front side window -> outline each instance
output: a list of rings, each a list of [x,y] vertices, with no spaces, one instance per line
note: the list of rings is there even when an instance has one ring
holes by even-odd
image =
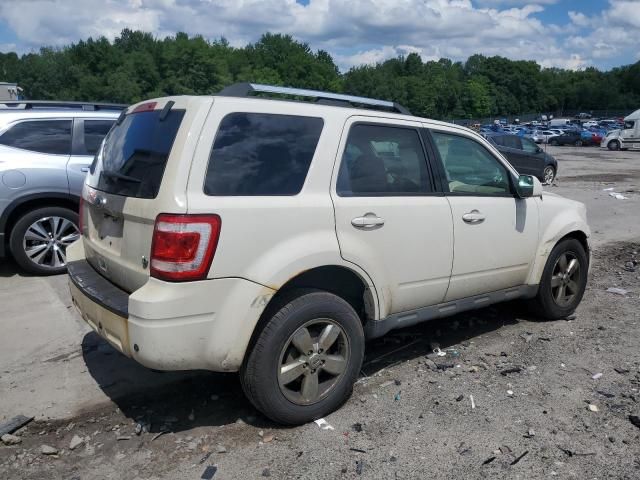
[[[625,121],[624,124],[624,129],[633,129],[635,125],[635,121]]]
[[[12,147],[46,154],[69,155],[71,150],[71,142],[72,120],[39,120],[37,121],[24,121],[14,125],[0,135],[0,144]]]
[[[287,115],[252,113],[232,113],[223,118],[219,127],[211,153],[204,185],[204,194],[215,196],[289,196],[298,194],[302,188],[319,140],[323,125],[322,118]]]
[[[473,139],[457,135],[439,132],[431,132],[446,174],[450,193],[489,195],[500,195],[511,194],[509,175],[507,168],[492,155],[483,146]]]
[[[103,139],[109,131],[116,120],[84,120],[84,142],[86,155],[95,155]]]
[[[379,196],[416,195],[427,193],[431,190],[426,160],[419,133],[416,129],[376,125],[356,124],[350,130],[345,149],[343,154],[337,182],[337,193],[341,196]]]
[[[517,136],[513,135],[506,135],[501,137],[503,142],[502,145],[509,148],[521,150],[522,149],[521,138]]]

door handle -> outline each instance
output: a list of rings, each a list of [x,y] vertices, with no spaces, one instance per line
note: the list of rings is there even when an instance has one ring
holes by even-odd
[[[363,216],[354,218],[350,221],[352,225],[357,228],[370,228],[383,226],[385,222],[383,218],[377,216],[373,213],[368,213]]]
[[[484,222],[485,218],[484,214],[480,213],[479,211],[474,209],[470,212],[466,213],[462,216],[462,218],[465,223],[472,224],[478,224]]]
[[[89,167],[81,167],[81,172],[87,172],[89,171]]]

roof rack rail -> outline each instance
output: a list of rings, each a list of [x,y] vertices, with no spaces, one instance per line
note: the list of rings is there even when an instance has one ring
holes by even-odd
[[[39,108],[47,109],[48,108],[57,108],[80,109],[86,111],[109,110],[125,110],[129,105],[97,102],[67,101],[30,100],[13,100],[11,101],[0,101],[0,110],[21,110]]]
[[[314,90],[285,87],[251,83],[236,83],[221,90],[218,94],[222,96],[242,97],[246,97],[256,93],[266,93],[311,98],[315,98],[317,103],[327,104],[341,106],[349,105],[354,106],[360,105],[393,111],[407,115],[412,115],[410,111],[405,107],[397,103],[390,101],[369,98]]]

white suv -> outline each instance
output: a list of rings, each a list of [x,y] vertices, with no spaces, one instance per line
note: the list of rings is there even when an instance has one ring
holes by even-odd
[[[489,142],[470,130],[455,125],[413,117],[404,108],[390,102],[312,91],[240,84],[208,97],[181,96],[151,100],[128,108],[105,139],[86,180],[80,214],[82,239],[68,248],[70,287],[73,299],[87,323],[121,352],[150,368],[165,370],[202,369],[240,372],[245,393],[259,410],[277,422],[296,424],[319,418],[337,408],[348,398],[361,367],[366,340],[398,328],[507,300],[529,298],[543,318],[558,319],[573,313],[584,293],[589,265],[589,232],[584,205],[543,191],[539,180],[519,174]],[[269,93],[313,98],[315,103],[264,98]]]

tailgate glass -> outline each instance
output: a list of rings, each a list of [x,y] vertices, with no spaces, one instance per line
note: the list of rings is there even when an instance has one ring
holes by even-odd
[[[137,112],[126,115],[117,122],[106,137],[102,148],[98,153],[91,168],[91,174],[88,181],[89,185],[104,192],[122,196],[151,199],[157,196],[169,154],[185,113],[184,110],[174,109],[165,114],[160,110]]]

